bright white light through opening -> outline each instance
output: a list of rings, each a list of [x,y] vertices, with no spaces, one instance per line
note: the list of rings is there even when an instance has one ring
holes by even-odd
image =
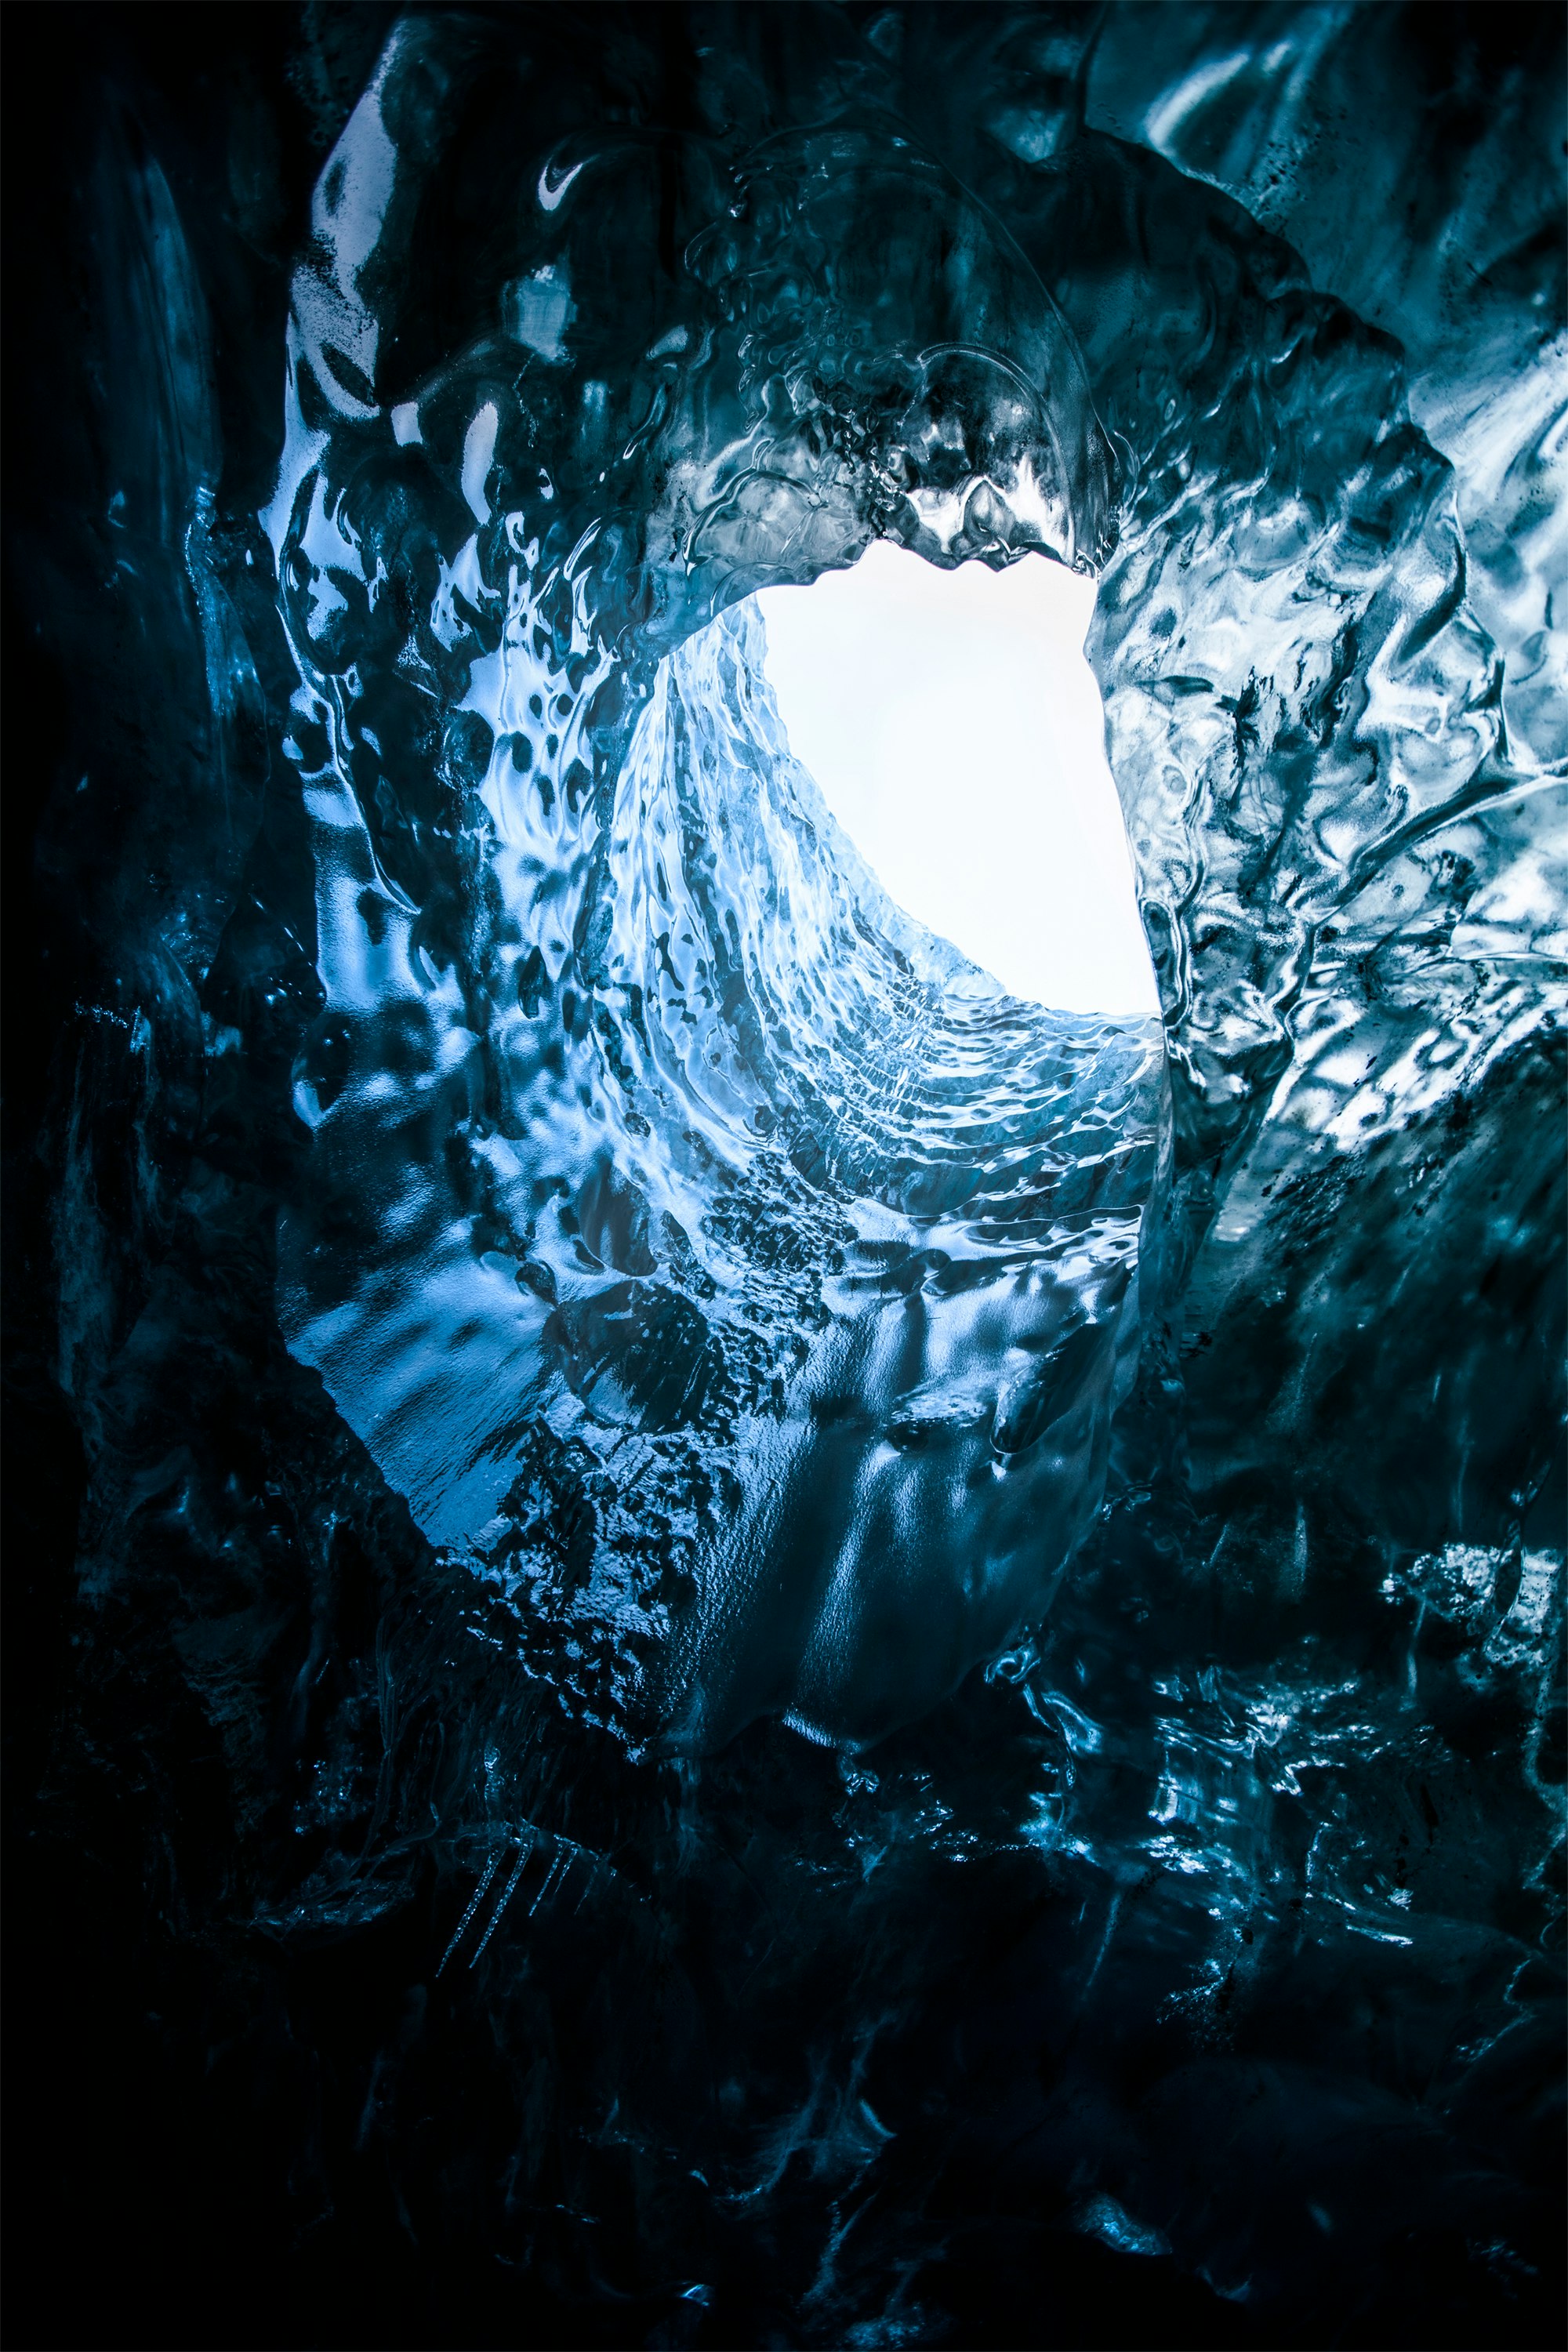
[[[1039,556],[1027,555],[1000,572],[973,561],[947,572],[886,541],[877,541],[851,569],[758,594],[768,636],[767,670],[793,753],[814,777],[835,816],[895,902],[1017,995],[1062,1010],[1125,1014],[1156,1013],[1159,1001],[1137,909],[1131,856],[1104,748],[1102,703],[1082,649],[1094,596],[1093,583]]]

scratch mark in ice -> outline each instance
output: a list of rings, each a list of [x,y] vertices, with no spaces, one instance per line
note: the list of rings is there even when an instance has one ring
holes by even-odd
[[[488,1926],[468,1963],[470,1970],[477,1966],[516,1889],[532,1849],[531,1840],[520,1843],[517,1858],[506,1885],[493,1911]]]
[[[488,1864],[436,1971],[438,1979],[468,1929],[500,1865],[502,1849],[493,1855]]]

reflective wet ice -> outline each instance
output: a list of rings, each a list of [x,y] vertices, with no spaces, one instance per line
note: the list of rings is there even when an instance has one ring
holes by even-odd
[[[1563,904],[1559,35],[1458,10],[1108,10],[1046,8],[439,12],[316,26],[264,109],[338,90],[245,332],[226,210],[266,145],[251,133],[197,223],[201,164],[110,141],[82,248],[112,283],[82,310],[122,499],[80,560],[120,734],[112,825],[97,781],[47,835],[81,994],[50,1142],[59,1379],[83,1451],[81,1785],[119,1790],[139,2011],[169,2017],[193,2082],[234,2066],[293,2237],[479,2340],[846,2344],[1149,2341],[1153,2303],[1202,2342],[1536,2341],[1557,2252],[1552,2090],[1561,2011]],[[879,751],[868,649],[833,671],[861,801],[809,744],[787,621],[913,575],[966,614],[973,704],[936,748],[924,659]],[[1070,602],[1078,635],[1026,683],[990,610]],[[1103,919],[1065,874],[1073,831],[1121,879]],[[62,1850],[93,1852],[100,1798],[60,1798]],[[198,2016],[179,1971],[197,1950],[224,1995]]]

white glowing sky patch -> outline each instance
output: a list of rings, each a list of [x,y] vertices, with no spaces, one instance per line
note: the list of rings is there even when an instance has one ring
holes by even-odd
[[[902,908],[956,946],[1013,993],[1063,1010],[1148,1014],[1159,1009],[1119,803],[1106,760],[1100,691],[1082,653],[1094,583],[1032,554],[998,572],[974,561],[945,572],[889,542],[877,541],[852,569],[759,594],[769,642],[767,670],[793,751],[814,777],[838,822]]]

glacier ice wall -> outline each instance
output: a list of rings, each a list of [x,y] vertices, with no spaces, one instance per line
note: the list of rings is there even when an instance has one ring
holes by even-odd
[[[29,1477],[40,1665],[25,1725],[54,2001],[97,2022],[47,2137],[174,2107],[123,2232],[153,2334],[212,2341],[200,2271],[177,2263],[166,2208],[260,2276],[264,2330],[597,2342],[1540,2342],[1552,2329],[1561,2010],[1564,825],[1561,27],[1542,10],[1110,7],[286,10],[163,50],[148,27],[46,58],[48,222],[22,280],[47,343],[24,412],[47,464],[12,506],[10,591],[40,740],[38,1155],[16,1181],[18,1395],[61,1475]],[[787,751],[765,687],[752,590],[847,562],[879,535],[944,565],[1038,551],[1095,574],[1094,663],[1163,999],[1163,1024],[1090,1022],[1011,1002],[886,901]]]

